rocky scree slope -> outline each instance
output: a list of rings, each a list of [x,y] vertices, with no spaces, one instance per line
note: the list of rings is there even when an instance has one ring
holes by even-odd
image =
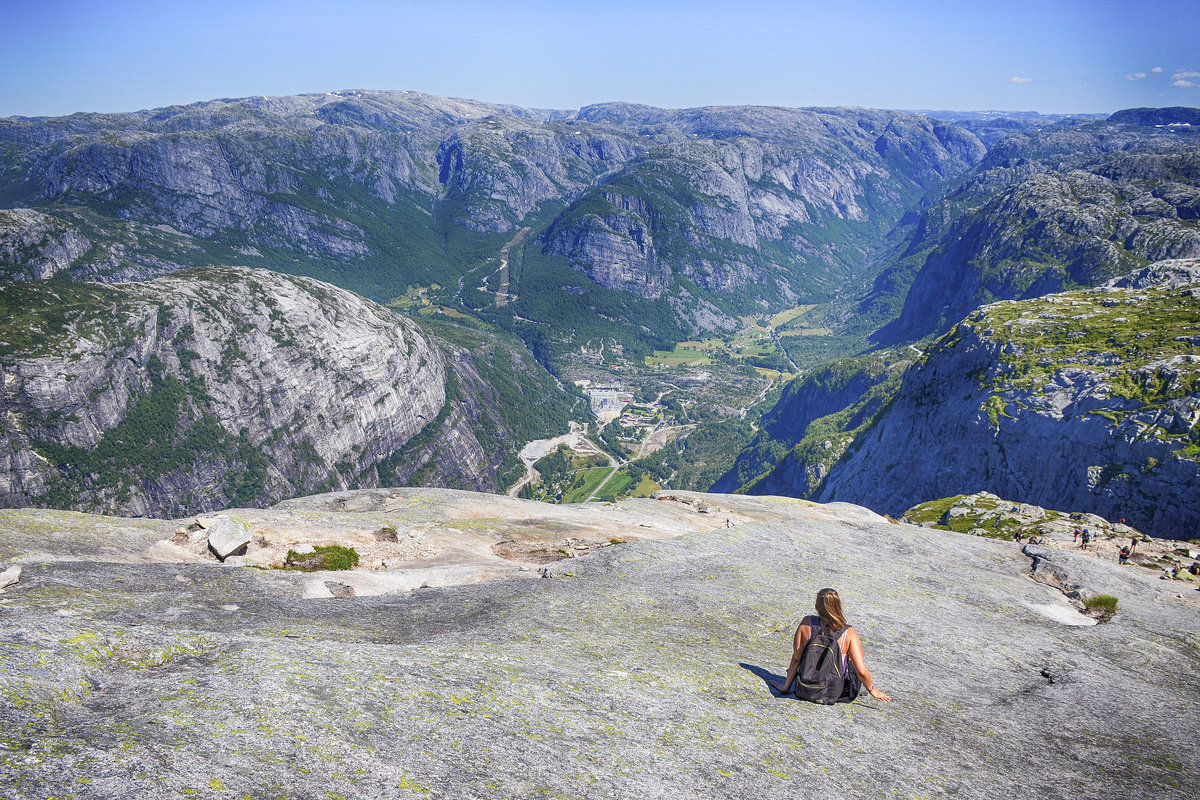
[[[13,278],[66,270],[75,276],[119,280],[144,278],[186,265],[237,263],[315,275],[386,300],[413,284],[453,286],[467,264],[494,253],[520,224],[532,225],[546,255],[558,256],[602,286],[652,298],[670,291],[681,314],[701,300],[744,307],[758,298],[781,302],[798,295],[827,298],[848,279],[869,280],[868,256],[878,239],[925,191],[972,168],[986,152],[972,133],[922,117],[862,109],[707,108],[675,111],[608,103],[571,112],[547,112],[404,92],[352,91],[302,96],[215,101],[128,114],[77,114],[56,119],[0,119],[0,205],[31,209],[55,219],[11,218],[0,230],[0,254],[44,240],[43,229],[68,231],[87,251],[33,257],[37,270],[19,260],[4,267]]]
[[[854,501],[893,515],[931,498],[985,491],[1047,507],[1070,508],[1128,520],[1135,527],[1164,538],[1195,538],[1200,514],[1200,261],[1163,262],[1097,288],[987,305],[960,323],[906,372],[898,392],[873,427],[860,436],[826,477],[818,499]],[[794,494],[803,494],[808,485],[792,484]]]
[[[910,340],[941,332],[978,306],[995,300],[1031,298],[1067,289],[1096,286],[1155,260],[1200,257],[1200,139],[1190,127],[1146,127],[1114,115],[1110,120],[1083,124],[1077,122],[1011,135],[994,146],[975,172],[958,187],[921,214],[905,247],[899,251],[860,310],[894,307],[901,292],[906,294],[898,319],[875,335],[881,343]]]
[[[1010,543],[885,522],[864,509],[777,498],[707,497],[737,515],[739,524],[662,540],[614,546],[565,562],[554,579],[502,581],[368,597],[303,599],[311,575],[196,563],[111,563],[115,543],[169,537],[171,524],[29,510],[0,512],[0,568],[40,524],[40,542],[0,601],[0,792],[15,799],[75,794],[98,798],[141,798],[192,794],[505,798],[523,796],[766,798],[917,796],[968,798],[1190,797],[1200,772],[1193,736],[1200,686],[1200,597],[1131,570],[1057,550],[1031,551],[1040,566],[1031,578],[1031,557]],[[822,586],[836,586],[863,641],[872,676],[895,702],[822,707],[774,695],[765,682],[786,668],[792,631]],[[1118,614],[1108,623],[1088,627],[1060,589],[1033,579],[1043,573],[1086,593],[1118,596]],[[494,516],[537,524],[542,504],[512,501]],[[397,507],[407,526],[441,505],[417,503]]]
[[[316,489],[423,481],[479,489],[497,489],[497,471],[516,438],[469,353],[420,329],[416,323],[369,301],[319,281],[242,268],[206,268],[185,271],[138,284],[18,283],[6,285],[2,301],[6,320],[0,345],[3,427],[0,455],[0,500],[6,505],[32,504],[136,514],[179,514],[234,505],[258,505]],[[551,399],[556,391],[552,377],[540,371],[529,380]]]

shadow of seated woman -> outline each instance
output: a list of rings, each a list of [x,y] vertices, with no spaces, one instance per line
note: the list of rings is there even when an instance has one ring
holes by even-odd
[[[785,694],[779,690],[776,684],[781,683],[786,676],[774,673],[766,669],[759,666],[742,662],[738,665],[755,675],[763,681],[774,697],[785,697],[792,696],[790,692]]]

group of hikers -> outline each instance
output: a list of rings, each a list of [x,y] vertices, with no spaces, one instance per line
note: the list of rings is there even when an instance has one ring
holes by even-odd
[[[1200,578],[1200,560],[1195,560],[1191,565],[1186,568],[1186,572],[1196,577]],[[1183,571],[1179,565],[1175,565],[1172,569],[1169,576],[1173,579],[1178,579],[1179,573]],[[1200,591],[1200,587],[1198,587],[1197,591]]]
[[[1072,540],[1082,549],[1087,549],[1096,538],[1088,528],[1076,528]],[[1122,547],[1117,553],[1117,561],[1121,564],[1129,564],[1129,558],[1138,548],[1138,537],[1130,535],[1128,545]],[[1019,529],[1013,535],[1013,540],[1020,542],[1025,537]],[[1030,536],[1027,541],[1032,545],[1039,545],[1040,541],[1037,536]]]

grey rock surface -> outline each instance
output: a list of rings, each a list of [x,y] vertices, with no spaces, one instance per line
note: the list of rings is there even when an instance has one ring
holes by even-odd
[[[1141,289],[1146,288],[1178,288],[1200,284],[1200,259],[1171,259],[1156,262],[1110,281],[1106,285],[1115,288]]]
[[[20,579],[22,568],[18,565],[13,565],[0,572],[0,591],[17,583]]]
[[[499,581],[393,595],[303,599],[303,575],[199,564],[106,562],[103,553],[116,540],[151,540],[171,525],[72,516],[92,534],[45,536],[46,555],[26,562],[24,579],[0,603],[0,794],[19,800],[71,794],[96,798],[150,798],[201,795],[504,798],[524,796],[618,797],[873,798],[890,795],[959,798],[1192,798],[1200,770],[1195,741],[1200,690],[1200,592],[1181,595],[1147,572],[1053,550],[1044,554],[1075,584],[1120,598],[1113,621],[1088,627],[1065,624],[1075,612],[1059,590],[1030,578],[1031,558],[1013,544],[880,521],[868,512],[771,497],[712,496],[705,500],[737,515],[738,525],[606,548],[565,563],[558,578]],[[766,684],[786,667],[792,630],[822,586],[836,586],[864,645],[874,682],[895,699],[823,708],[775,695]],[[512,505],[514,521],[538,522],[535,504]],[[0,550],[12,536],[33,543],[25,528],[0,525]],[[402,506],[415,524],[423,505]]]

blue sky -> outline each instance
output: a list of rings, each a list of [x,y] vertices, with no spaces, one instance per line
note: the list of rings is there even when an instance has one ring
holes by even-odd
[[[888,108],[1035,110],[1045,112],[1107,112],[1130,106],[1200,105],[1200,1],[1106,0],[843,2],[717,2],[713,0],[580,3],[535,1],[422,3],[349,0],[344,2],[189,0],[0,0],[0,115],[57,115],[80,111],[127,111],[216,98],[303,93],[353,88],[406,89],[542,108],[575,108],[590,103],[620,99],[672,108],[715,104],[856,105]]]

